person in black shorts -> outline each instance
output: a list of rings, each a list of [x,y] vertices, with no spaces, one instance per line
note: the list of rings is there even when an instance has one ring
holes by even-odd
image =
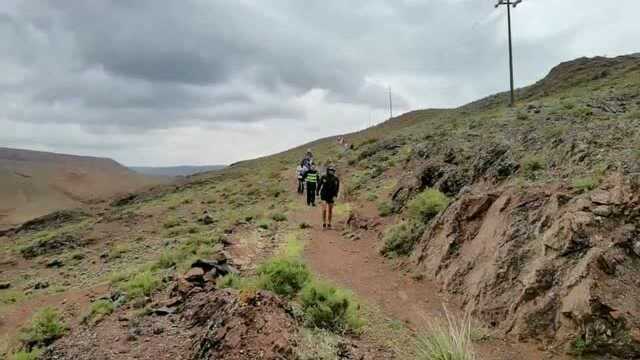
[[[321,177],[318,183],[317,190],[316,190],[319,195],[322,202],[322,212],[323,228],[331,228],[333,207],[337,196],[339,192],[340,183],[338,178],[336,175],[336,170],[334,166],[331,165],[326,168],[326,174]]]

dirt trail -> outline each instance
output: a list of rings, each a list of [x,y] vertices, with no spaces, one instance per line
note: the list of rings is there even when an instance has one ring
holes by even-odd
[[[443,318],[443,303],[450,310],[455,310],[460,307],[453,301],[439,294],[438,286],[429,279],[417,281],[400,269],[390,260],[380,256],[377,249],[378,241],[374,232],[365,232],[358,241],[343,237],[344,219],[334,219],[334,230],[323,230],[321,222],[321,208],[317,207],[308,209],[297,214],[297,218],[312,225],[311,238],[305,249],[305,258],[315,273],[353,291],[358,297],[380,308],[389,317],[403,322],[412,330],[424,328],[428,322]],[[512,344],[499,339],[480,344],[476,348],[481,360],[517,360],[563,359],[557,354],[542,353],[534,344],[517,343]],[[370,218],[377,216],[375,208],[366,204],[358,206],[359,213]]]

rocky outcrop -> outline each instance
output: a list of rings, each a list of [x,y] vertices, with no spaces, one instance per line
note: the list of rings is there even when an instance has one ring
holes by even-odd
[[[434,221],[417,246],[413,259],[422,271],[437,278],[449,293],[460,294],[468,311],[507,334],[513,334],[522,339],[536,339],[569,346],[579,338],[588,352],[617,355],[624,358],[640,357],[640,273],[640,194],[633,180],[615,176],[592,194],[575,196],[560,187],[528,190],[506,187],[491,193],[465,193]]]

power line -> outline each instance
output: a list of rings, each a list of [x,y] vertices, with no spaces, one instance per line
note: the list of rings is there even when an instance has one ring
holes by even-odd
[[[508,34],[509,56],[510,84],[510,106],[513,107],[515,102],[514,89],[514,80],[513,61],[512,46],[511,23],[511,6],[515,7],[524,0],[500,0],[495,6],[497,9],[499,6],[506,5],[507,9],[508,27]]]

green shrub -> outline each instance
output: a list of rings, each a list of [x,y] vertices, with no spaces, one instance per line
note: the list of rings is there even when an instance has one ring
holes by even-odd
[[[581,337],[577,337],[570,345],[570,353],[577,356],[581,356],[585,354],[588,350],[589,346],[588,342]]]
[[[416,222],[427,223],[440,212],[447,208],[449,202],[449,198],[438,190],[436,189],[429,188],[418,195],[408,203],[407,207],[410,215]]]
[[[181,224],[181,220],[172,216],[168,218],[167,219],[163,224],[163,227],[166,229],[170,229],[178,226]]]
[[[386,217],[392,214],[393,210],[392,205],[387,201],[383,201],[378,204],[378,208],[379,214],[381,217]]]
[[[433,324],[423,333],[418,336],[416,348],[416,360],[475,360],[476,356],[472,348],[472,342],[471,337],[472,331],[470,319],[457,320],[446,313],[447,317],[447,324],[437,322]]]
[[[173,267],[178,263],[177,259],[178,257],[175,250],[165,250],[160,256],[156,263],[156,267],[160,269],[168,269]]]
[[[311,228],[311,225],[306,222],[302,222],[299,224],[299,228],[302,229],[306,229]]]
[[[572,183],[572,187],[576,190],[582,192],[593,190],[597,185],[597,181],[592,177],[588,177],[586,178],[582,178],[574,179]]]
[[[261,219],[257,224],[259,228],[264,229],[266,230],[270,228],[272,222],[270,220],[266,219]]]
[[[281,213],[276,213],[271,216],[272,220],[273,220],[277,222],[282,222],[287,220],[287,216]]]
[[[89,314],[83,319],[83,322],[95,324],[102,320],[105,317],[111,314],[115,309],[114,303],[110,300],[105,299],[101,299],[94,302],[91,306]]]
[[[380,252],[384,255],[409,255],[413,250],[417,242],[424,233],[424,225],[413,221],[408,222],[402,222],[387,228],[383,236],[384,246]]]
[[[260,287],[282,296],[291,297],[295,296],[304,286],[309,281],[311,277],[310,273],[305,264],[298,260],[292,259],[275,259],[258,266],[257,273],[260,278]]]
[[[150,296],[160,285],[160,280],[156,274],[149,270],[147,270],[134,275],[126,281],[121,285],[122,290],[127,293],[130,298],[139,298],[145,296]]]
[[[38,360],[42,355],[44,351],[38,348],[35,348],[27,352],[26,350],[15,352],[10,359],[13,360]]]
[[[309,326],[335,331],[357,330],[363,325],[358,315],[358,307],[346,293],[327,284],[319,282],[314,282],[306,285],[300,294],[300,299],[306,321]]]
[[[58,312],[52,308],[48,307],[41,310],[34,315],[29,325],[22,329],[20,339],[26,346],[28,350],[37,347],[46,346],[55,340],[63,336],[66,332],[67,328]]]
[[[537,177],[537,172],[545,168],[545,161],[542,157],[534,155],[525,157],[522,161],[522,168],[524,172],[524,176],[529,179],[533,180]]]

